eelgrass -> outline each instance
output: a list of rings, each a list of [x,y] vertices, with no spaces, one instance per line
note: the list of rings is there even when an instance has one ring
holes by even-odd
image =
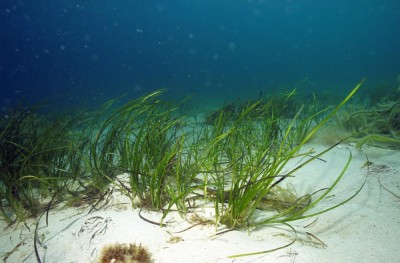
[[[320,128],[331,119],[334,114],[347,102],[360,87],[363,81],[358,84],[340,104],[329,114],[316,125],[299,144],[293,147],[289,146],[293,141],[291,134],[292,129],[297,117],[288,125],[282,133],[282,138],[277,140],[272,140],[276,145],[277,150],[274,152],[269,148],[260,155],[262,158],[256,158],[246,170],[248,172],[240,173],[238,177],[233,173],[227,208],[223,212],[222,221],[231,228],[239,229],[244,227],[248,227],[264,225],[283,224],[295,231],[293,227],[289,224],[292,221],[313,217],[331,210],[342,205],[352,199],[362,189],[363,185],[353,194],[349,197],[328,208],[318,211],[311,212],[313,208],[325,198],[335,187],[342,178],[351,160],[351,154],[344,168],[332,185],[327,188],[313,201],[313,194],[306,195],[298,198],[295,202],[286,205],[275,213],[260,217],[255,216],[256,210],[262,207],[262,203],[273,193],[282,181],[289,177],[293,176],[295,172],[324,154],[333,148],[336,144],[305,161],[295,168],[287,173],[282,174],[282,170],[289,160],[297,156],[302,147],[315,133]],[[270,252],[291,245],[294,241],[286,245],[272,250],[253,252],[235,255],[230,256],[231,258],[254,255]],[[221,185],[220,189],[224,189]]]
[[[314,156],[286,174],[282,173],[284,167],[293,157],[306,156],[311,152],[299,153],[304,144],[349,100],[362,84],[362,81],[338,106],[311,129],[310,123],[318,114],[312,115],[302,120],[307,127],[301,131],[294,128],[301,111],[290,121],[286,120],[282,110],[286,106],[277,102],[285,102],[285,100],[258,101],[247,104],[239,110],[222,110],[206,121],[212,125],[199,131],[189,147],[185,140],[185,134],[179,132],[181,123],[173,117],[173,111],[162,106],[158,98],[162,91],[158,91],[136,100],[122,107],[109,122],[123,124],[116,134],[112,127],[112,137],[124,142],[118,155],[107,150],[112,155],[121,158],[120,167],[129,173],[132,194],[140,199],[141,205],[158,210],[167,211],[174,205],[179,205],[181,211],[186,211],[184,199],[197,187],[204,189],[204,198],[214,200],[216,220],[232,228],[239,228],[295,220],[319,202],[304,199],[300,208],[297,203],[288,206],[277,216],[259,221],[253,219],[256,209],[262,206],[268,196],[272,196],[274,188],[278,188],[280,183],[299,169],[322,155],[332,148]],[[201,184],[196,183],[196,174],[203,174],[203,180]],[[193,154],[187,153],[192,150]]]
[[[15,221],[22,221],[29,216],[36,216],[43,208],[43,200],[66,186],[67,182],[71,182],[81,173],[83,168],[77,153],[78,147],[83,143],[80,138],[72,133],[72,129],[77,125],[80,116],[58,118],[54,120],[49,120],[37,115],[34,108],[22,110],[16,110],[8,119],[3,121],[0,137],[0,170],[1,174],[0,185],[0,211],[3,219],[10,224]]]
[[[400,147],[400,103],[399,99],[394,101],[386,102],[382,102],[375,105],[370,109],[363,109],[355,110],[351,108],[335,118],[337,124],[341,127],[352,132],[356,142],[356,146],[359,150],[366,144],[387,148],[394,148],[396,149]]]
[[[369,144],[383,146],[395,148],[399,148],[400,146],[400,134],[399,134],[394,135],[394,137],[386,135],[378,134],[369,134],[357,140],[356,146],[357,150],[362,148],[364,144],[369,143]]]
[[[165,90],[159,90],[130,101],[118,108],[112,110],[115,100],[110,101],[99,111],[98,116],[80,126],[77,118],[67,118],[46,126],[27,111],[20,112],[3,125],[4,129],[0,135],[1,151],[1,172],[7,176],[2,177],[0,188],[0,216],[9,223],[15,220],[24,220],[27,211],[33,215],[38,215],[43,196],[53,196],[52,200],[67,196],[73,199],[91,198],[100,201],[104,196],[110,183],[117,187],[134,201],[139,200],[138,206],[163,212],[161,223],[171,209],[175,209],[183,215],[198,207],[189,199],[200,198],[214,203],[215,222],[225,224],[230,230],[274,224],[284,224],[291,228],[290,222],[314,216],[332,210],[353,198],[361,188],[347,199],[321,211],[312,210],[330,193],[342,178],[351,160],[351,155],[342,171],[331,186],[319,192],[297,196],[294,188],[281,187],[283,181],[294,176],[297,171],[332,149],[336,144],[310,158],[311,151],[301,152],[302,148],[319,129],[328,122],[362,85],[362,80],[338,106],[326,114],[327,109],[319,110],[314,106],[296,106],[291,102],[294,92],[280,96],[243,103],[239,105],[232,104],[208,116],[202,128],[190,129],[185,125],[185,117],[178,114],[177,106],[161,100]],[[288,163],[296,157],[308,158],[289,172],[283,172]],[[268,209],[274,212],[261,217],[255,214],[261,209]],[[130,182],[120,181],[117,175],[126,173]],[[82,129],[82,133],[75,133],[75,129]],[[264,251],[235,256],[250,255]]]
[[[361,81],[341,103],[317,124],[303,139],[300,143],[296,144],[296,131],[293,126],[297,120],[298,115],[290,122],[285,124],[280,116],[274,113],[274,105],[264,108],[270,114],[268,118],[264,118],[259,122],[252,122],[248,120],[252,110],[257,108],[257,102],[241,112],[233,123],[228,123],[222,113],[216,121],[214,128],[215,135],[209,145],[208,157],[214,170],[212,177],[213,188],[212,193],[215,198],[215,207],[217,219],[230,228],[239,228],[274,223],[283,223],[303,218],[303,214],[319,203],[324,198],[319,198],[300,209],[294,204],[286,209],[271,217],[259,220],[253,216],[264,200],[282,181],[291,176],[299,169],[333,148],[332,147],[306,161],[288,173],[283,173],[283,169],[290,160],[298,156],[307,156],[310,152],[299,154],[300,150],[315,133],[319,129],[332,118],[335,113],[346,103],[361,86]],[[331,191],[337,183],[336,181],[326,192]],[[346,169],[345,168],[338,179],[339,181]]]
[[[184,121],[176,116],[176,107],[159,100],[165,90],[158,90],[151,93],[130,101],[113,112],[104,122],[97,133],[91,148],[91,161],[95,177],[100,177],[99,181],[105,181],[100,178],[106,178],[110,182],[120,186],[122,190],[133,199],[139,199],[139,206],[160,211],[168,204],[177,204],[181,211],[185,211],[184,200],[187,194],[187,188],[191,183],[187,175],[191,159],[182,155],[187,143],[184,139],[185,134],[181,130]],[[129,177],[129,185],[123,185],[115,179],[116,172],[126,172]],[[186,188],[183,194],[179,192]]]

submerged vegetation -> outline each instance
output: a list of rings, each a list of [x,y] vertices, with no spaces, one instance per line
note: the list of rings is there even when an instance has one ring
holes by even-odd
[[[393,95],[388,98],[384,97],[372,107],[368,109],[357,107],[356,106],[350,107],[335,118],[337,124],[342,128],[348,131],[352,132],[353,136],[357,142],[356,146],[359,150],[366,144],[388,148],[400,148],[400,96]]]
[[[87,112],[71,117],[50,120],[36,114],[34,108],[16,111],[7,119],[1,120],[0,147],[0,208],[1,218],[10,224],[44,212],[53,204],[64,202],[70,205],[78,205],[83,201],[94,205],[106,195],[110,184],[117,186],[136,206],[163,212],[163,218],[173,209],[184,215],[189,211],[209,202],[213,203],[216,223],[225,225],[231,229],[241,229],[247,227],[289,222],[318,215],[343,204],[355,196],[359,190],[344,200],[338,201],[336,205],[319,211],[312,209],[329,194],[341,179],[351,160],[351,154],[346,165],[331,186],[298,197],[294,186],[283,188],[282,183],[305,165],[317,159],[337,145],[339,141],[324,151],[311,156],[312,150],[302,152],[303,147],[318,130],[323,126],[343,107],[362,85],[362,80],[336,108],[323,109],[315,103],[300,105],[293,103],[294,92],[237,104],[231,104],[211,113],[205,118],[204,123],[193,128],[179,110],[179,106],[161,100],[164,90],[159,90],[130,101],[119,108],[115,108],[115,101],[107,102],[99,112]],[[398,103],[376,112],[392,116],[389,125],[398,125]],[[290,171],[283,171],[290,160],[300,156],[304,161]],[[127,174],[128,181],[121,181],[116,175]]]
[[[30,109],[18,109],[6,120],[1,123],[0,144],[0,170],[1,174],[0,189],[0,210],[2,219],[9,223],[19,220],[24,220],[29,216],[36,216],[45,209],[43,200],[61,192],[79,194],[76,190],[69,189],[77,180],[84,180],[85,175],[82,152],[87,144],[84,132],[78,133],[73,131],[83,124],[83,116],[67,117],[50,120],[36,114],[34,107]]]
[[[102,248],[100,257],[97,263],[108,263],[112,262],[119,263],[147,263],[152,262],[150,252],[149,254],[148,250],[140,245],[132,244],[111,244]]]

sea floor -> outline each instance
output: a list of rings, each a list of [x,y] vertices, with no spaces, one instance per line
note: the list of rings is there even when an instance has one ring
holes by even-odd
[[[40,262],[53,263],[72,262],[97,262],[105,245],[117,243],[121,244],[130,243],[140,244],[149,251],[153,262],[321,262],[398,262],[400,255],[399,245],[400,221],[400,151],[364,146],[361,152],[357,150],[350,143],[338,146],[323,156],[324,161],[315,161],[304,167],[288,182],[301,192],[308,193],[329,186],[341,172],[351,153],[352,161],[343,178],[329,197],[314,209],[318,211],[336,204],[354,194],[365,181],[364,187],[358,195],[347,203],[333,210],[313,218],[291,223],[296,232],[282,225],[268,226],[255,229],[245,229],[241,231],[230,231],[220,234],[225,228],[209,222],[213,217],[213,208],[208,203],[183,217],[177,213],[169,213],[164,221],[164,228],[150,222],[159,222],[163,214],[133,208],[128,198],[115,189],[112,196],[94,212],[90,207],[63,208],[61,204],[49,212],[47,226],[45,216],[41,217],[37,231],[37,255],[35,255],[34,242],[36,219],[6,228],[2,221],[0,240],[0,254],[4,262]],[[230,258],[235,255],[270,250],[290,243],[296,239],[292,245],[272,252],[243,257]],[[322,145],[312,144],[304,147],[314,147],[317,152],[326,148]],[[296,165],[295,161],[289,165],[288,170]]]

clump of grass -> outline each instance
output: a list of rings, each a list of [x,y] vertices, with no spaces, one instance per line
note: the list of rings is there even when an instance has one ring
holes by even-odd
[[[283,169],[289,161],[295,157],[306,156],[311,152],[299,153],[301,149],[316,132],[331,119],[334,114],[344,105],[361,86],[362,82],[354,88],[346,98],[307,133],[299,143],[295,143],[298,139],[294,126],[299,113],[288,123],[281,115],[275,113],[280,111],[275,109],[281,105],[264,103],[264,110],[270,114],[256,123],[250,119],[252,109],[258,109],[259,103],[255,103],[242,110],[232,124],[221,113],[214,125],[212,139],[209,144],[208,155],[211,179],[209,184],[213,186],[213,193],[217,220],[231,228],[240,228],[265,224],[282,223],[304,218],[303,214],[308,211],[324,198],[319,197],[314,201],[310,201],[310,195],[299,198],[303,207],[299,208],[299,202],[294,202],[273,216],[261,219],[255,217],[256,210],[261,206],[265,199],[272,195],[274,190],[287,178],[293,176],[295,172],[333,148],[333,146],[309,159],[291,171],[283,174]],[[331,191],[343,175],[348,165],[347,164],[335,183],[328,188],[322,196]]]
[[[170,210],[176,209],[184,216],[189,209],[199,208],[191,200],[198,198],[214,202],[215,224],[223,224],[232,230],[273,224],[283,224],[289,226],[292,221],[312,217],[331,210],[347,202],[359,192],[362,187],[347,199],[321,211],[312,210],[331,192],[342,178],[351,160],[351,155],[333,184],[322,190],[298,196],[294,187],[282,187],[282,182],[291,177],[300,169],[334,148],[341,140],[321,152],[311,156],[312,150],[302,151],[305,145],[350,99],[363,83],[362,80],[339,104],[328,113],[328,109],[321,109],[315,104],[300,106],[293,103],[294,92],[274,97],[262,98],[237,105],[233,104],[209,115],[202,127],[191,128],[185,124],[185,116],[177,114],[178,105],[161,100],[165,90],[158,90],[130,101],[120,107],[111,109],[116,100],[109,101],[98,113],[92,113],[89,118],[67,118],[46,125],[28,111],[21,111],[3,125],[4,129],[0,135],[1,172],[5,174],[0,184],[0,214],[8,222],[24,219],[26,210],[37,216],[41,195],[53,196],[52,200],[66,196],[75,200],[79,199],[97,204],[107,193],[109,184],[113,184],[133,200],[139,199],[139,207],[157,210],[163,213],[160,225]],[[283,170],[293,158],[304,158],[298,166],[287,172]],[[116,176],[126,172],[130,183],[122,182]],[[123,254],[132,249],[129,245],[118,252]],[[260,217],[259,210],[270,210]]]
[[[0,211],[3,219],[10,223],[16,220],[23,220],[28,216],[36,216],[43,209],[42,200],[65,188],[68,182],[74,181],[76,177],[81,175],[83,170],[77,150],[85,144],[83,139],[72,132],[73,128],[77,126],[79,115],[74,117],[66,116],[54,119],[47,119],[35,112],[37,108],[33,107],[28,109],[17,109],[1,124],[2,128],[0,135],[0,170],[2,175],[0,181]]]
[[[400,148],[400,100],[392,100],[390,101],[382,101],[370,109],[357,109],[351,108],[336,117],[336,121],[340,127],[352,132],[357,142],[356,146],[359,150],[366,144],[388,148]]]
[[[133,199],[139,198],[139,206],[160,211],[167,205],[171,208],[172,204],[178,205],[179,211],[185,210],[184,199],[190,185],[190,178],[195,175],[191,166],[192,158],[188,157],[191,153],[186,150],[188,143],[185,138],[187,134],[182,129],[185,120],[177,114],[177,107],[160,99],[165,90],[159,90],[130,101],[112,112],[100,127],[91,149],[91,161],[94,172],[101,178],[106,178],[110,182],[121,186],[122,190]],[[113,176],[117,173],[126,172],[129,176],[129,185],[121,185]]]

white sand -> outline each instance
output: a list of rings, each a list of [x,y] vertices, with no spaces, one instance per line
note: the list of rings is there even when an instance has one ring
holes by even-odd
[[[366,184],[358,196],[339,208],[319,216],[316,222],[311,226],[307,227],[314,219],[292,222],[300,240],[286,248],[266,254],[230,259],[229,255],[262,251],[275,248],[290,242],[294,233],[283,226],[267,226],[257,229],[230,232],[214,237],[216,231],[224,230],[222,226],[216,229],[215,225],[199,225],[181,233],[175,233],[192,225],[174,213],[169,213],[165,221],[168,225],[163,228],[146,222],[138,216],[139,209],[132,209],[127,198],[119,196],[116,190],[110,204],[97,211],[88,214],[89,208],[55,208],[49,212],[49,225],[45,226],[45,217],[42,217],[38,231],[39,238],[43,240],[43,245],[38,245],[41,261],[47,263],[58,262],[95,262],[103,245],[111,243],[137,243],[145,247],[151,252],[154,262],[344,262],[400,262],[400,200],[387,189],[400,196],[400,152],[365,146],[361,152],[348,145],[341,145],[322,157],[326,162],[316,161],[300,170],[290,182],[298,189],[298,194],[311,193],[330,184],[342,170],[351,151],[354,157],[344,177],[328,199],[316,207],[316,211],[337,203],[353,194],[366,179]],[[4,222],[1,228],[0,255],[10,252],[6,262],[37,262],[33,247],[33,242],[35,221],[28,220],[26,227],[22,224],[5,229]],[[161,217],[160,213],[143,211],[142,215],[151,220],[158,221]],[[212,208],[205,208],[198,211],[199,216],[212,218]],[[366,161],[365,153],[373,164],[369,167],[362,167]],[[293,162],[287,170],[297,165]],[[325,148],[319,146],[314,146],[320,150]]]

